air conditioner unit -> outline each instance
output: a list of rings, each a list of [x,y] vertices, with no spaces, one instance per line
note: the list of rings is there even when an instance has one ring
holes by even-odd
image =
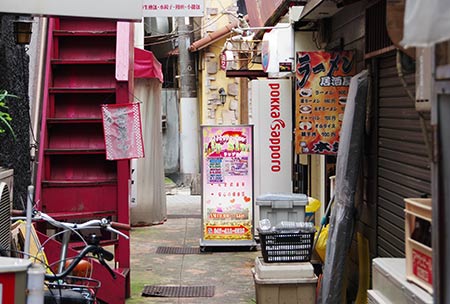
[[[5,256],[10,256],[11,246],[11,213],[13,194],[13,170],[0,168],[0,255]]]
[[[299,19],[304,21],[309,20],[316,20],[331,17],[335,14],[340,10],[341,10],[343,5],[339,3],[335,0],[311,0],[306,3],[300,15]]]

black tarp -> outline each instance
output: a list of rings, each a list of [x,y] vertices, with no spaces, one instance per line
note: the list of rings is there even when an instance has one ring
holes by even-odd
[[[365,70],[352,78],[350,85],[340,136],[340,142],[337,156],[335,186],[335,197],[330,219],[330,226],[329,226],[325,261],[323,272],[321,291],[318,302],[323,304],[327,303],[332,304],[341,303],[343,289],[345,266],[353,236],[355,207],[354,206],[354,200],[363,148],[363,141],[368,81],[368,72]]]

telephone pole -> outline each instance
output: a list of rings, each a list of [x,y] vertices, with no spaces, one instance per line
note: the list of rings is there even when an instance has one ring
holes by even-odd
[[[188,49],[193,39],[193,25],[192,18],[179,17],[176,19],[178,28],[179,42],[178,46],[179,52],[179,77],[180,99],[180,172],[183,178],[184,182],[191,185],[191,190],[199,189],[200,173],[200,131],[199,108],[197,96],[197,87],[196,70],[194,56]]]

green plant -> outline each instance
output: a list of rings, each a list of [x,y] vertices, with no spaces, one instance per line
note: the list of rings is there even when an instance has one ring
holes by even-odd
[[[10,121],[12,121],[12,118],[9,113],[5,112],[8,110],[8,106],[6,104],[6,100],[8,97],[17,98],[17,96],[15,95],[10,94],[5,90],[1,90],[0,93],[0,133],[5,133],[8,129],[15,138],[15,136],[14,132],[10,124]]]

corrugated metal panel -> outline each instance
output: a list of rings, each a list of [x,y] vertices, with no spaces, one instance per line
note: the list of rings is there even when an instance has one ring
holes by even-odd
[[[423,137],[418,114],[415,110],[414,103],[408,96],[397,73],[395,52],[379,59],[378,64],[378,97],[378,132],[377,207],[378,218],[377,223],[377,250],[379,256],[394,257],[404,257],[404,198],[411,197],[419,197],[431,194],[431,181],[430,164],[427,157],[427,152]],[[410,91],[414,94],[414,74],[407,74],[404,78]]]
[[[366,48],[365,50],[366,54],[382,49],[388,46],[393,45],[388,35],[386,27],[386,0],[381,0],[367,8],[366,13]]]

